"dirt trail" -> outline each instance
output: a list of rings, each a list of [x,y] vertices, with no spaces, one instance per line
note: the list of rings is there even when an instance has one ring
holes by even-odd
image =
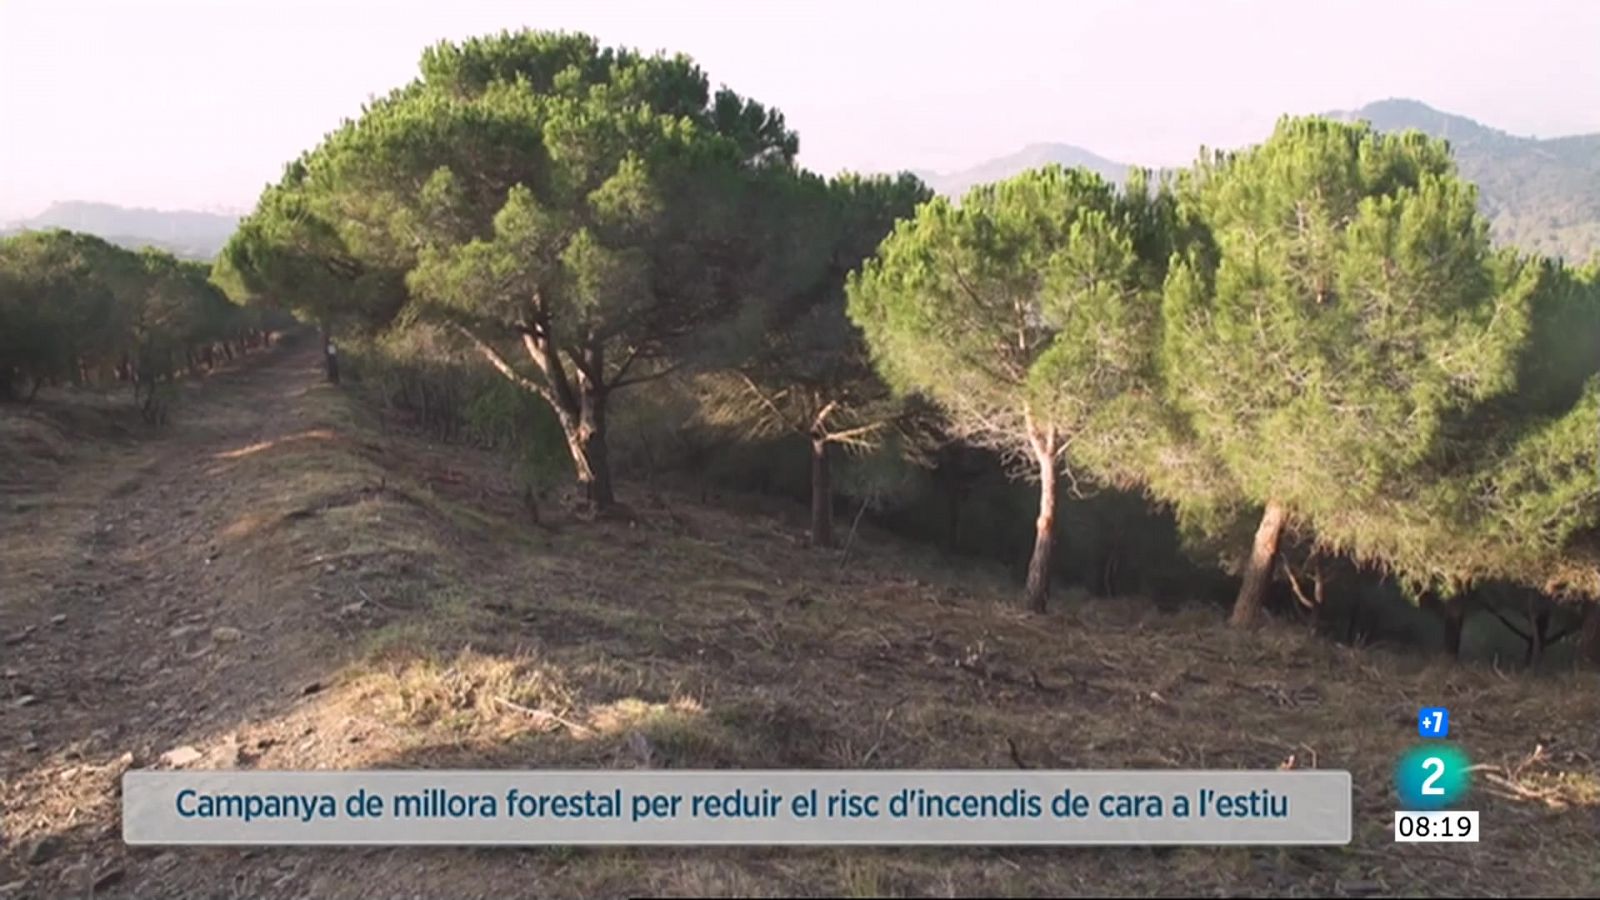
[[[6,810],[0,883],[25,894],[45,888],[53,877],[65,888],[100,882],[102,891],[114,890],[127,873],[118,838],[114,786],[122,768],[156,763],[161,757],[289,703],[335,636],[307,621],[302,603],[261,603],[271,586],[241,560],[230,558],[219,536],[251,511],[253,484],[230,478],[230,466],[251,454],[316,430],[303,397],[320,382],[315,349],[306,345],[260,354],[183,389],[169,426],[134,441],[78,448],[58,478],[11,486],[9,502],[0,517],[0,653],[0,802]]]

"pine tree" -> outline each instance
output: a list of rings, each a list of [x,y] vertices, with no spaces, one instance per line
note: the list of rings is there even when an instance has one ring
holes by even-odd
[[[1231,621],[1243,626],[1257,619],[1285,529],[1296,526],[1335,546],[1362,542],[1362,512],[1415,486],[1414,473],[1436,452],[1452,417],[1513,387],[1537,275],[1523,260],[1491,249],[1472,186],[1457,178],[1446,145],[1417,134],[1380,135],[1363,126],[1308,118],[1282,120],[1268,142],[1245,151],[1202,159],[1180,186],[1182,217],[1199,224],[1198,238],[1171,272],[1165,288],[1162,360],[1167,392],[1207,456],[1219,460],[1243,498],[1262,510]]]
[[[576,473],[591,503],[603,509],[615,501],[606,439],[613,392],[663,376],[683,366],[713,325],[732,318],[755,291],[765,249],[742,227],[780,182],[793,177],[797,139],[779,113],[724,89],[712,95],[705,75],[690,59],[604,48],[585,35],[519,32],[434,46],[423,55],[419,79],[377,101],[290,168],[281,184],[268,191],[228,255],[251,291],[288,297],[326,322],[341,316],[360,323],[424,320],[455,330],[494,370],[551,406],[566,435]]]
[[[1155,206],[1140,180],[1126,195],[1087,170],[1048,167],[969,192],[958,205],[940,197],[922,205],[913,219],[901,223],[849,285],[851,318],[863,329],[881,375],[898,390],[922,392],[941,406],[955,435],[995,450],[1040,485],[1040,503],[1024,598],[1029,607],[1043,611],[1047,602],[1059,481],[1074,443],[1090,435],[1098,411],[1143,383],[1158,309],[1156,298],[1163,256],[1144,257],[1142,236]]]

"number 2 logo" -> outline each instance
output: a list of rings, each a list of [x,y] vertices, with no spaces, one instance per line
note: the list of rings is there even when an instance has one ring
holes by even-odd
[[[1394,770],[1396,794],[1405,809],[1413,811],[1439,810],[1462,799],[1468,791],[1472,767],[1469,758],[1458,746],[1438,742],[1414,747],[1400,755]]]
[[[1421,794],[1428,796],[1443,796],[1446,792],[1443,788],[1436,786],[1436,782],[1444,775],[1446,768],[1444,761],[1440,757],[1432,756],[1423,761],[1422,767],[1432,773],[1422,782]]]

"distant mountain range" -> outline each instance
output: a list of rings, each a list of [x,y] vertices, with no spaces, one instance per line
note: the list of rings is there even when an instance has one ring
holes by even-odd
[[[1600,250],[1600,133],[1544,139],[1512,135],[1461,116],[1445,113],[1413,100],[1394,99],[1373,103],[1355,111],[1331,114],[1347,120],[1365,120],[1383,132],[1414,129],[1449,141],[1463,176],[1479,185],[1480,207],[1489,217],[1497,240],[1581,263]]]
[[[1393,99],[1372,103],[1357,110],[1333,112],[1328,116],[1348,121],[1365,120],[1381,131],[1417,130],[1449,141],[1463,175],[1479,186],[1481,207],[1489,219],[1497,241],[1582,263],[1600,251],[1600,134],[1541,139],[1511,135],[1462,116],[1448,114],[1413,100]],[[977,184],[992,181],[1050,163],[1086,167],[1113,181],[1121,182],[1130,166],[1069,144],[1041,143],[954,173],[917,172],[936,192],[958,197]]]
[[[59,228],[94,234],[114,243],[134,249],[153,245],[180,257],[205,260],[213,258],[236,228],[240,216],[198,211],[170,211],[122,207],[102,202],[57,202],[38,215],[7,225],[1,233]]]
[[[914,173],[938,193],[958,198],[976,185],[997,181],[1026,170],[1053,164],[1069,167],[1085,167],[1113,182],[1120,183],[1125,179],[1129,164],[1114,161],[1073,145],[1061,143],[1039,143],[1026,146],[1018,152],[990,160],[973,167],[950,173],[919,171]]]

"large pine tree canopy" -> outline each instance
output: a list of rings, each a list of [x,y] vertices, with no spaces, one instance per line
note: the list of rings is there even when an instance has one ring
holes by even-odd
[[[1167,281],[1163,354],[1171,396],[1228,465],[1243,490],[1258,503],[1275,497],[1311,521],[1374,497],[1432,450],[1448,414],[1513,388],[1518,351],[1525,339],[1536,272],[1525,261],[1490,248],[1485,225],[1475,211],[1472,187],[1455,178],[1445,145],[1416,135],[1386,136],[1362,127],[1311,119],[1285,121],[1264,145],[1200,165],[1183,187],[1184,205],[1205,224],[1205,237]]]
[[[670,370],[713,344],[714,327],[735,320],[743,303],[771,289],[769,257],[799,143],[778,113],[725,89],[712,94],[705,74],[688,59],[602,48],[588,36],[522,32],[435,46],[423,55],[420,78],[373,104],[289,169],[225,253],[247,291],[284,295],[319,319],[382,326],[396,316],[449,323],[509,380],[546,400],[564,425],[580,475],[601,507],[612,501],[604,447],[608,392]]]

